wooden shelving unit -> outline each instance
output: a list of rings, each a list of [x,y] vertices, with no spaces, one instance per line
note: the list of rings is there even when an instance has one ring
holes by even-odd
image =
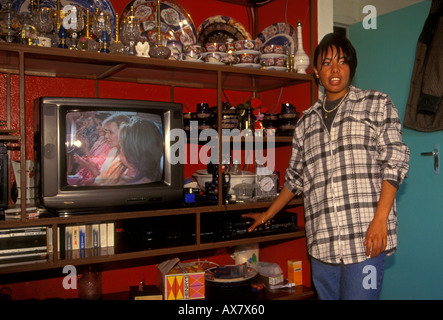
[[[26,158],[25,107],[25,78],[31,76],[56,78],[60,77],[93,80],[96,84],[96,96],[101,81],[113,81],[146,84],[164,85],[170,88],[171,100],[174,100],[174,87],[212,89],[216,91],[219,111],[222,106],[222,90],[246,91],[259,93],[264,91],[306,83],[310,83],[311,89],[310,95],[312,103],[315,96],[315,84],[312,75],[286,72],[189,62],[95,53],[52,48],[37,47],[1,42],[0,47],[0,73],[7,75],[8,81],[11,76],[19,76],[20,104],[20,132],[0,131],[0,141],[19,144],[22,169]],[[201,213],[261,209],[269,206],[270,202],[261,202],[244,204],[224,205],[220,201],[218,205],[187,208],[176,208],[172,210],[156,210],[117,212],[66,217],[43,218],[32,220],[26,218],[26,204],[21,204],[21,219],[14,221],[0,221],[0,229],[33,226],[47,226],[55,230],[60,226],[71,224],[82,224],[100,221],[113,221],[147,217],[190,214],[195,215],[196,231],[195,244],[159,249],[99,255],[76,259],[60,259],[59,254],[51,254],[47,260],[10,267],[0,267],[0,274],[5,274],[62,267],[67,264],[80,265],[144,258],[161,255],[204,250],[242,244],[299,238],[305,236],[303,231],[209,243],[202,243],[200,237],[200,217]],[[276,143],[290,144],[292,137],[276,137]],[[303,206],[302,199],[293,199],[290,206]],[[57,248],[57,232],[53,232],[52,240],[54,248]],[[26,199],[25,188],[21,189],[21,198]],[[27,183],[22,175],[21,182],[22,187]],[[314,28],[311,25],[311,40]]]

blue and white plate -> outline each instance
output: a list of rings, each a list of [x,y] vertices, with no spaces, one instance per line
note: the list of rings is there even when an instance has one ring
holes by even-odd
[[[95,12],[96,8],[97,8],[102,12],[110,14],[111,20],[111,24],[112,36],[114,39],[115,31],[115,12],[111,3],[107,0],[60,0],[60,7],[62,10],[64,6],[68,5],[72,5],[81,7],[86,10],[88,7],[91,13]],[[13,8],[16,12],[21,14],[26,13],[30,13],[30,0],[13,0]],[[40,7],[47,7],[56,10],[57,8],[57,2],[54,0],[40,0]],[[5,8],[7,0],[1,0],[0,2],[2,8]]]
[[[271,25],[267,27],[258,35],[256,39],[259,43],[260,48],[267,45],[281,45],[287,48],[289,54],[294,54],[297,50],[297,34],[296,29],[291,25],[283,22],[279,22]]]

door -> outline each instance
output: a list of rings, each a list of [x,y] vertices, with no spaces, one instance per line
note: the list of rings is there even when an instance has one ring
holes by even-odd
[[[443,131],[425,133],[403,128],[403,140],[411,150],[410,168],[408,176],[400,187],[397,197],[398,231],[398,251],[386,259],[385,275],[380,299],[443,299],[443,216],[443,169],[438,175],[434,171],[434,156],[422,156],[421,153],[433,152],[435,143],[443,149]],[[350,25],[350,39],[356,49],[359,63],[355,77],[354,84],[363,89],[377,89],[389,94],[400,113],[400,119],[404,116],[415,55],[417,41],[429,12],[431,1],[423,1],[402,9],[377,17],[377,29],[366,30],[361,22]]]

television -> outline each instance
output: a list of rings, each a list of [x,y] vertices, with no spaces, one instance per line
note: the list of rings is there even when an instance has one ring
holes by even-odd
[[[135,100],[71,97],[39,97],[34,104],[34,124],[36,168],[38,185],[36,200],[38,205],[63,214],[89,213],[99,211],[114,209],[126,210],[147,209],[181,200],[183,193],[183,163],[172,164],[169,160],[167,154],[174,142],[169,141],[169,135],[173,129],[183,129],[183,118],[182,105],[178,103]]]

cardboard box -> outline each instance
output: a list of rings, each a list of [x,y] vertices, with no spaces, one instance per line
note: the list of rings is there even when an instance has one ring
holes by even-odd
[[[302,261],[294,260],[288,260],[288,281],[289,283],[293,283],[297,286],[303,284],[302,277]]]
[[[205,273],[202,268],[194,264],[189,264],[179,263],[179,258],[169,260],[165,261],[158,265],[159,285],[164,295],[164,300],[180,300],[203,299],[205,298]]]

